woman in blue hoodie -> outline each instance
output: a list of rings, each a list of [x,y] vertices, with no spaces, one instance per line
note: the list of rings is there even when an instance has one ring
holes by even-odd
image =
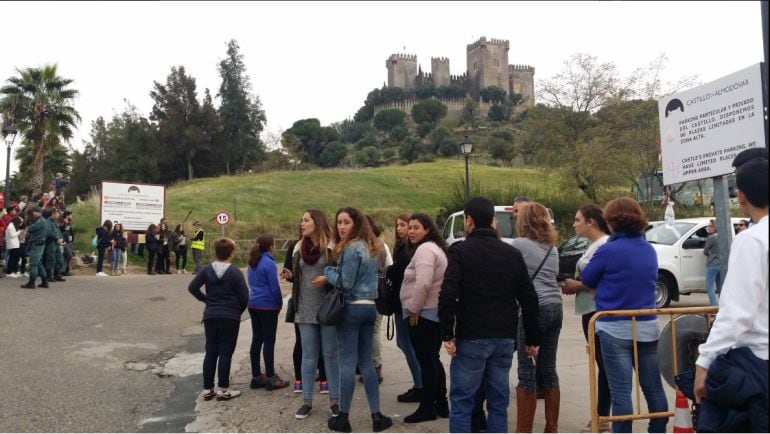
[[[284,388],[289,384],[280,378],[274,371],[274,350],[276,339],[278,319],[278,315],[282,307],[282,297],[279,285],[277,268],[272,253],[274,249],[274,237],[270,234],[262,234],[257,238],[255,246],[251,249],[249,262],[247,270],[247,279],[250,289],[248,307],[251,318],[253,334],[250,352],[252,371],[252,386],[264,387],[268,390]],[[260,360],[260,351],[264,348],[265,373],[261,373]]]

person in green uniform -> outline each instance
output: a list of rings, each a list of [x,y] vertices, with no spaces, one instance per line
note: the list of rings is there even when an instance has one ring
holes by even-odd
[[[26,227],[28,236],[27,247],[27,251],[29,258],[29,283],[20,286],[23,288],[36,289],[35,283],[38,276],[42,279],[40,286],[42,288],[48,288],[47,275],[42,260],[46,236],[48,232],[48,224],[41,216],[42,211],[38,205],[28,205],[27,216],[23,226]]]
[[[55,208],[46,208],[42,214],[48,225],[48,233],[46,237],[45,248],[44,252],[46,273],[51,281],[67,281],[61,275],[61,270],[64,264],[61,248],[63,237],[57,223],[60,213],[59,209]]]

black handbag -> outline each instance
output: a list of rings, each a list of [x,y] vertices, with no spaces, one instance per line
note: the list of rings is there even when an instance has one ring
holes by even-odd
[[[388,316],[395,313],[395,307],[392,302],[393,296],[393,288],[391,279],[387,275],[388,266],[386,268],[382,273],[378,273],[378,296],[375,302],[376,310],[382,315]]]
[[[345,302],[344,295],[341,289],[341,277],[338,277],[338,283],[331,291],[327,292],[322,300],[317,314],[316,319],[320,325],[333,326],[341,324],[343,319],[343,310],[345,306]]]
[[[333,288],[325,294],[321,302],[316,318],[317,322],[321,325],[334,326],[341,324],[343,319],[343,312],[345,305],[345,301],[343,292],[341,272],[338,276],[337,281]],[[341,270],[342,258],[340,258],[338,270]]]
[[[294,323],[295,319],[296,309],[295,311],[295,306],[293,301],[293,297],[288,300],[287,310],[286,308],[285,322],[290,323]]]

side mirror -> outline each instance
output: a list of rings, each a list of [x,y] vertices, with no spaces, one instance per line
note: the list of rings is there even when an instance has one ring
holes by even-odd
[[[697,239],[686,239],[682,245],[683,250],[684,249],[701,249],[706,246],[705,245],[705,241]]]

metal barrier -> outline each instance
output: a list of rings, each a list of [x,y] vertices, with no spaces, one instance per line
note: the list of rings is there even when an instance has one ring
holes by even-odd
[[[650,413],[641,413],[641,389],[638,372],[638,350],[636,336],[636,317],[648,315],[670,315],[670,323],[671,327],[673,364],[674,375],[679,374],[678,369],[676,335],[676,327],[675,316],[690,314],[706,314],[709,329],[714,315],[718,310],[718,306],[708,306],[706,307],[671,308],[603,311],[595,313],[590,320],[588,326],[589,381],[590,391],[591,419],[591,428],[594,433],[598,432],[598,425],[603,422],[624,421],[630,421],[642,419],[665,418],[674,416],[674,411]],[[622,316],[631,317],[631,323],[633,340],[636,401],[635,413],[625,415],[609,416],[599,416],[597,406],[597,389],[595,323],[600,318],[606,316]]]

